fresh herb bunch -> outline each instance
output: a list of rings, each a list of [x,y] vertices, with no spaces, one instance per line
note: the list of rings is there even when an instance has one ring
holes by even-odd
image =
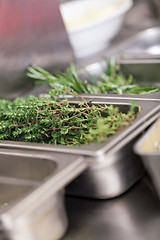
[[[54,97],[52,97],[53,93],[51,89],[50,94],[50,98],[29,96],[30,97],[24,99],[18,98],[13,101],[3,100],[0,101],[0,140],[9,140],[30,142],[45,143],[60,145],[82,145],[97,142],[101,142],[105,140],[110,136],[116,133],[121,129],[132,123],[136,116],[134,109],[134,105],[132,105],[131,109],[127,114],[120,112],[118,108],[111,106],[103,106],[91,104],[77,94],[74,94],[82,100],[76,104],[68,99],[64,99],[63,101],[59,101]]]
[[[67,71],[63,72],[58,72],[57,74],[53,75],[39,66],[33,65],[29,67],[28,68],[27,76],[28,76],[31,78],[38,80],[37,83],[47,83],[50,87],[61,90],[62,91],[65,89],[76,92],[77,93],[96,93],[97,91],[96,87],[88,83],[88,81],[81,81],[81,79],[79,78],[77,70],[74,64],[70,64],[70,67],[65,70]]]
[[[64,72],[58,72],[57,74],[53,75],[47,71],[38,66],[33,65],[28,68],[27,76],[32,78],[38,80],[39,83],[47,83],[52,88],[61,90],[63,93],[63,89],[73,90],[77,93],[86,93],[95,94],[100,93],[105,94],[103,93],[110,94],[142,94],[151,93],[155,92],[160,91],[160,87],[148,86],[139,86],[133,76],[126,77],[120,68],[120,65],[116,64],[116,62],[112,60],[107,62],[106,72],[103,72],[99,78],[100,79],[95,79],[95,77],[90,75],[90,81],[84,81],[80,78],[78,74],[78,70],[76,69],[75,65],[71,64],[69,68]],[[94,81],[91,80],[94,79]]]
[[[96,82],[96,86],[99,90],[100,93],[104,93],[121,94],[144,94],[156,92],[160,91],[160,89],[159,87],[151,86],[143,86],[138,85],[132,75],[131,75],[127,78],[123,73],[119,65],[114,62],[110,62],[112,61],[108,62],[107,71],[107,73],[105,73],[105,72],[101,74],[101,81],[97,82],[99,81]]]

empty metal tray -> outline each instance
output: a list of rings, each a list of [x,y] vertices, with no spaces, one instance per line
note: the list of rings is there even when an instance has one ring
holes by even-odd
[[[160,27],[158,26],[156,27],[154,27],[146,29],[130,37],[125,41],[116,45],[109,49],[108,48],[107,54],[114,55],[120,54],[125,56],[126,58],[139,59],[159,58],[160,56]]]
[[[160,117],[144,134],[138,141],[135,145],[134,148],[135,152],[142,157],[143,161],[154,184],[160,199]]]
[[[144,166],[132,149],[134,143],[141,132],[147,128],[156,118],[160,110],[160,105],[158,100],[150,101],[139,98],[135,100],[138,104],[137,111],[140,107],[140,113],[132,124],[118,133],[111,137],[105,142],[86,145],[77,147],[71,146],[58,146],[46,144],[29,143],[9,141],[0,141],[0,148],[20,150],[37,150],[41,153],[61,152],[66,154],[68,153],[83,156],[88,167],[84,173],[80,175],[77,179],[67,186],[67,193],[79,196],[97,198],[111,198],[119,195],[123,193],[142,177],[144,173]],[[95,104],[111,104],[119,107],[120,111],[125,112],[129,111],[131,102],[134,98],[125,99],[119,97],[115,98],[107,95],[92,95],[83,95],[87,101],[91,101]],[[75,99],[71,99],[76,103],[82,100]]]
[[[81,156],[49,152],[26,151],[16,150],[7,150],[1,149],[0,154],[0,189],[1,193],[0,198],[0,239],[15,240],[57,240],[61,238],[67,228],[68,222],[64,202],[64,187],[78,175],[83,171],[86,166]]]

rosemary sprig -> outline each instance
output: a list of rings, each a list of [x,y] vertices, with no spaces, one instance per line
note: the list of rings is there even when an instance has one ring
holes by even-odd
[[[151,93],[155,92],[160,91],[160,87],[138,85],[133,77],[133,76],[126,77],[123,73],[119,66],[116,62],[111,60],[112,61],[107,61],[106,66],[106,70],[99,77],[97,80],[94,76],[89,75],[89,81],[84,80],[80,79],[79,74],[78,76],[78,71],[74,65],[75,64],[71,64],[69,68],[64,72],[58,72],[57,74],[53,75],[45,70],[39,67],[40,66],[33,65],[28,68],[27,76],[31,77],[41,83],[46,83],[54,89],[54,94],[64,94],[64,89],[68,89],[69,91],[73,91],[77,93],[90,93],[95,94],[99,93],[106,94],[142,94]],[[94,79],[94,81],[91,80]]]
[[[30,66],[28,69],[27,76],[31,77],[29,78],[37,79],[39,83],[46,83],[50,86],[57,89],[59,92],[61,94],[64,88],[70,90],[71,92],[71,90],[77,93],[96,93],[96,88],[90,84],[86,81],[81,81],[81,80],[78,75],[76,67],[72,64],[71,63],[69,68],[67,68],[66,72],[59,72],[53,76],[53,75],[40,67],[35,65]]]

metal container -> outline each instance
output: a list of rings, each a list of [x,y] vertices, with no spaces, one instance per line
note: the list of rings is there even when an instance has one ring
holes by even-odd
[[[114,46],[107,50],[106,55],[109,58],[114,56],[116,60],[120,65],[123,73],[127,76],[132,75],[136,79],[136,83],[141,85],[154,86],[160,87],[160,70],[159,72],[160,64],[160,26],[156,27],[150,28],[140,32],[129,38],[125,41]],[[81,78],[85,79],[88,77],[87,73],[91,74],[91,75],[96,77],[97,81],[102,72],[107,72],[107,65],[105,60],[101,58],[97,61],[95,57],[90,64],[86,64],[86,66],[82,68],[81,67],[83,63],[77,63],[80,69],[79,72]],[[160,99],[160,94],[150,94],[140,95],[146,98],[151,98],[157,95],[157,99]],[[121,97],[128,97],[126,96],[135,97],[135,95],[126,95],[126,94]]]
[[[123,193],[142,177],[144,173],[144,166],[137,156],[132,150],[132,146],[141,132],[147,128],[156,118],[160,110],[159,100],[136,98],[123,98],[111,96],[103,95],[92,95],[83,95],[87,101],[92,101],[93,104],[104,104],[118,106],[120,111],[128,113],[130,107],[131,101],[135,99],[138,105],[137,112],[140,107],[140,113],[132,124],[113,136],[109,138],[105,142],[86,145],[77,147],[71,146],[58,146],[46,144],[28,143],[9,141],[0,141],[0,148],[20,150],[19,149],[26,151],[29,150],[36,150],[42,153],[60,152],[66,154],[76,154],[84,158],[88,166],[85,172],[78,177],[77,179],[67,186],[67,193],[69,194],[86,197],[97,198],[103,198],[105,199],[115,197]],[[72,99],[76,103],[82,100],[80,99]]]
[[[152,27],[144,30],[130,37],[126,40],[121,43],[117,44],[117,45],[110,48],[107,52],[108,55],[122,55],[127,58],[138,59],[144,59],[159,58],[160,54],[160,29],[159,25]]]
[[[160,117],[144,134],[138,141],[135,145],[134,147],[134,151],[140,156],[141,156],[148,172],[151,178],[159,196],[160,199]]]
[[[128,76],[132,75],[136,81],[137,84],[141,86],[147,85],[148,86],[153,86],[160,87],[160,70],[159,72],[160,64],[160,58],[154,59],[139,59],[128,59],[117,57],[116,62],[121,65],[120,66],[123,73],[127,76]],[[79,67],[79,75],[81,79],[85,79],[89,81],[96,81],[100,80],[100,75],[105,72],[107,72],[107,61],[100,61],[102,62],[97,62],[87,65],[84,67]],[[160,92],[155,92],[157,93],[143,94],[121,94],[123,95],[117,94],[103,94],[104,98],[109,97],[113,98],[117,98],[122,97],[127,99],[132,98],[142,99],[142,97],[146,99],[151,99],[155,100],[156,99],[160,101]],[[90,77],[93,76],[92,78]]]
[[[0,190],[2,194],[0,196],[0,239],[15,240],[57,240],[61,238],[65,232],[68,224],[68,221],[64,204],[64,187],[78,175],[83,171],[86,166],[81,156],[65,154],[60,153],[46,152],[44,153],[36,151],[7,150],[1,149],[0,154]]]

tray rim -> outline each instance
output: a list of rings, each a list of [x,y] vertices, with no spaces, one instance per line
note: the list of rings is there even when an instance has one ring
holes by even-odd
[[[8,218],[15,219],[20,217],[28,216],[33,210],[41,205],[48,199],[56,194],[61,190],[84,170],[86,169],[87,165],[84,160],[83,157],[72,154],[72,155],[68,154],[52,152],[44,153],[40,153],[37,151],[13,150],[9,149],[0,149],[0,156],[4,154],[7,155],[12,155],[25,157],[27,156],[41,158],[45,158],[51,161],[55,161],[57,165],[57,169],[56,169],[55,173],[51,174],[46,181],[40,183],[39,187],[35,185],[33,189],[26,195],[19,198],[4,209],[0,209],[0,226],[2,221]],[[35,202],[37,203],[35,208]]]

